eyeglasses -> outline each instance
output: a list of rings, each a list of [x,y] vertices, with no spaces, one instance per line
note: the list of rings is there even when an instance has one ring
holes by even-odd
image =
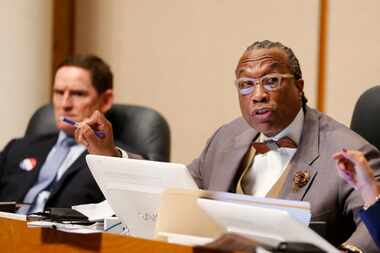
[[[294,76],[290,74],[286,74],[272,73],[274,74],[269,74],[256,79],[254,78],[250,78],[244,77],[240,78],[235,81],[235,84],[238,89],[240,94],[243,95],[248,95],[253,93],[258,85],[261,85],[265,91],[269,92],[277,90],[281,87],[282,79],[283,78],[294,78]]]

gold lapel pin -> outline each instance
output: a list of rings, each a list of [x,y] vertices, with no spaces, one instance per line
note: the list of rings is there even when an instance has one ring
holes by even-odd
[[[300,171],[296,172],[293,178],[293,191],[297,191],[301,188],[305,186],[309,182],[310,178],[310,173],[306,170],[302,171]]]

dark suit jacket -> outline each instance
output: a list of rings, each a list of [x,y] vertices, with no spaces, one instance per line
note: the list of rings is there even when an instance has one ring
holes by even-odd
[[[333,245],[338,246],[346,241],[362,249],[366,252],[379,252],[364,225],[360,221],[358,213],[363,204],[360,195],[341,179],[337,173],[334,160],[331,158],[332,154],[344,148],[361,150],[369,160],[370,164],[375,170],[375,174],[379,175],[380,165],[380,154],[376,149],[362,138],[346,127],[325,115],[306,107],[303,130],[300,142],[295,154],[289,163],[289,174],[280,194],[280,198],[309,201],[311,203],[312,221],[327,221],[327,238]],[[210,139],[199,157],[188,166],[191,174],[200,188],[218,191],[234,191],[236,184],[236,178],[240,177],[238,168],[244,155],[250,146],[253,139],[257,136],[258,132],[247,124],[243,118],[239,118],[218,129]],[[299,189],[294,189],[293,180],[295,174],[300,171],[307,171],[310,175],[310,179],[306,185]]]
[[[48,135],[28,137],[13,140],[8,143],[0,155],[0,201],[13,201],[22,202],[27,192],[37,180],[40,169],[46,159],[48,154],[56,142],[58,137],[57,133],[52,135]],[[67,170],[62,176],[60,180],[53,186],[50,196],[45,207],[70,207],[73,205],[89,203],[95,203],[104,200],[104,197],[87,166],[85,160],[85,156],[88,152],[84,152]],[[30,171],[21,168],[20,163],[27,158],[33,158],[37,160],[35,168]]]
[[[380,249],[380,203],[379,201],[373,205],[366,210],[361,210],[360,215],[361,218],[365,224],[370,233],[372,237],[375,241]]]

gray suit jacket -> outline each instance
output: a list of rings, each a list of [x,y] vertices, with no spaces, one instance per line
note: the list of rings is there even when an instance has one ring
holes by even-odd
[[[362,150],[374,169],[376,175],[380,176],[380,155],[376,148],[348,128],[325,115],[307,107],[305,114],[303,131],[297,151],[289,163],[289,172],[287,180],[281,192],[280,197],[286,199],[310,201],[313,221],[327,221],[327,240],[337,247],[345,242],[352,244],[367,252],[379,252],[375,244],[357,215],[363,203],[359,194],[339,177],[336,170],[335,161],[331,158],[332,154],[344,148]],[[243,118],[239,118],[219,128],[210,139],[199,157],[188,166],[191,174],[200,188],[217,191],[233,191],[238,173],[239,166],[244,155],[250,146],[253,139],[257,136],[258,132],[249,126]],[[298,190],[294,190],[293,180],[294,176],[299,171],[309,171],[310,179],[306,185]]]

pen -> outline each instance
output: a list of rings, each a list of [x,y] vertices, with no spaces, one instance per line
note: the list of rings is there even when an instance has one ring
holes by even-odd
[[[76,128],[80,127],[80,124],[77,122],[71,119],[67,118],[63,116],[61,117],[61,121],[72,126],[76,127]],[[94,131],[95,135],[99,138],[101,138],[101,139],[105,137],[105,133],[102,131]]]

